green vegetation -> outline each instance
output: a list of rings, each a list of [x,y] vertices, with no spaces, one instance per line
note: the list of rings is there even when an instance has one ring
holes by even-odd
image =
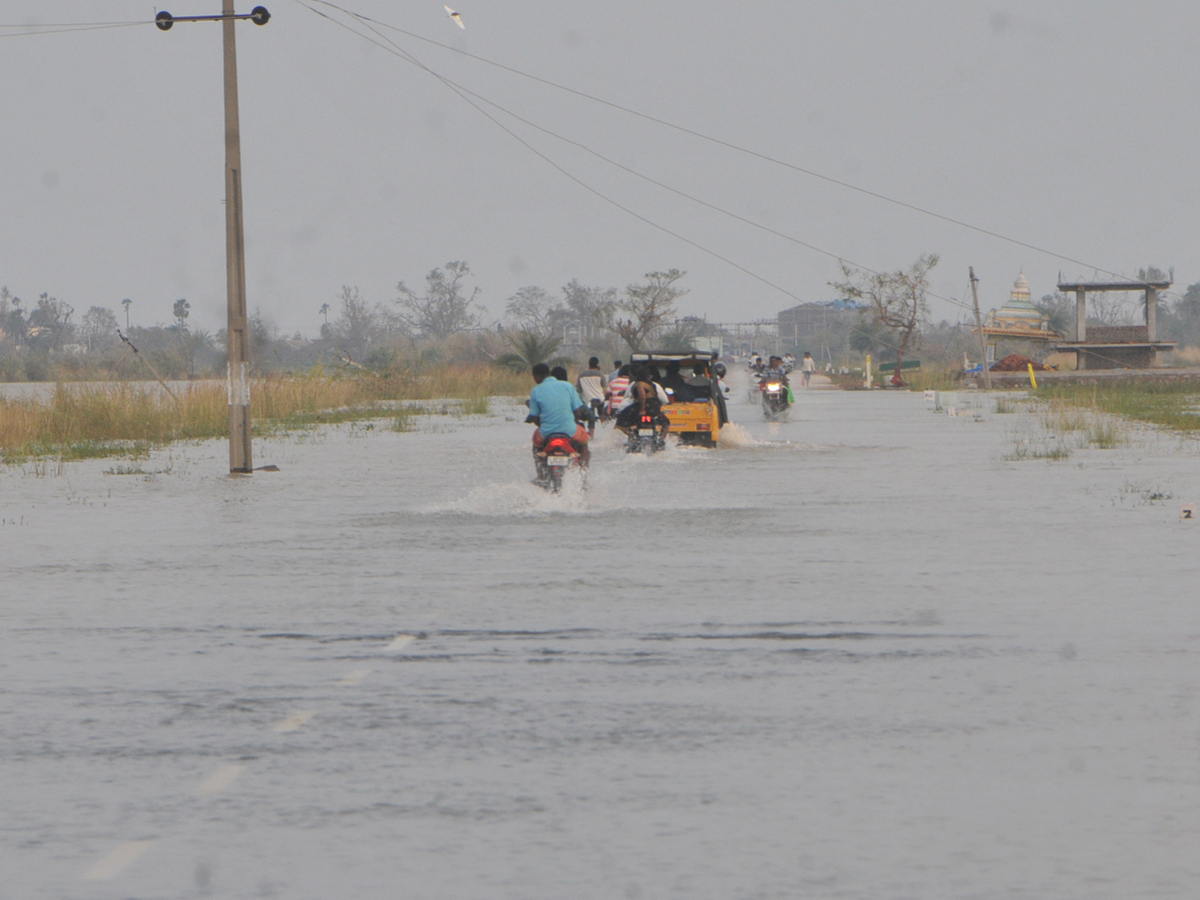
[[[1041,386],[1036,395],[1039,400],[1120,416],[1188,433],[1200,432],[1200,380],[1176,380],[1156,382],[1130,380],[1104,383],[1065,383]],[[1106,436],[1096,435],[1100,440],[1093,441],[1099,445]]]

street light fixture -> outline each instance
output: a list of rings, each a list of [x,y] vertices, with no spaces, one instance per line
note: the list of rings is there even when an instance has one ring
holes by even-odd
[[[249,474],[252,470],[247,303],[246,298],[240,146],[235,35],[234,24],[239,19],[248,19],[258,25],[265,25],[271,16],[265,7],[257,6],[248,14],[235,14],[232,0],[222,0],[222,15],[175,17],[164,11],[156,14],[155,23],[160,30],[169,31],[175,22],[196,21],[221,21],[223,29],[224,75],[226,226],[228,392],[229,410],[230,474]]]

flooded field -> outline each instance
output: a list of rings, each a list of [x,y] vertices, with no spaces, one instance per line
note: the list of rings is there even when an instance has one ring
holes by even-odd
[[[800,391],[790,423],[766,425],[756,407],[738,401],[725,447],[628,458],[610,435],[597,440],[589,482],[555,498],[534,487],[523,408],[493,404],[491,416],[418,416],[400,433],[385,419],[255,443],[255,461],[281,470],[230,479],[225,444],[179,445],[142,460],[32,463],[0,470],[3,644],[0,660],[1,895],[24,898],[239,897],[335,898],[1108,898],[1193,896],[1200,876],[1200,664],[1199,521],[1180,520],[1180,505],[1200,501],[1200,446],[1161,433],[1133,429],[1117,447],[1050,454],[1034,414],[1000,414],[984,394],[941,398],[960,413],[952,418],[916,394]]]

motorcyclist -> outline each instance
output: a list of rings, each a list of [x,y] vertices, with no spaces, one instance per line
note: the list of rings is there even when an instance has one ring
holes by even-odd
[[[532,367],[532,376],[536,384],[530,395],[527,421],[539,425],[533,435],[533,452],[536,460],[538,452],[545,446],[548,437],[553,434],[565,434],[580,455],[580,462],[586,466],[590,459],[587,430],[575,420],[577,414],[586,414],[586,407],[573,385],[552,375],[549,366],[543,362]]]
[[[630,386],[631,366],[623,365],[618,371],[617,376],[609,380],[606,396],[609,406],[609,414],[614,415],[623,404]]]
[[[714,368],[714,373],[718,380],[718,385],[722,396],[727,398],[730,394],[730,389],[723,379],[727,373],[727,368],[723,362],[717,362]]]
[[[617,413],[615,426],[627,435],[632,435],[645,415],[649,415],[656,421],[661,415],[662,404],[656,387],[651,381],[650,375],[645,365],[637,365],[632,368],[630,388],[626,394],[626,403]]]
[[[769,357],[768,365],[762,370],[762,382],[778,381],[785,386],[789,384],[786,370],[781,357],[773,355]]]
[[[589,368],[579,373],[576,382],[576,388],[585,404],[591,408],[592,414],[589,419],[589,433],[594,435],[594,424],[597,417],[606,416],[605,396],[609,379],[599,368],[599,360],[596,356],[589,359]]]

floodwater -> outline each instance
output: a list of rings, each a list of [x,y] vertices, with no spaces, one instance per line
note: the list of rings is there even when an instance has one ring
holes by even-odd
[[[598,439],[588,485],[551,497],[532,486],[523,408],[495,405],[491,417],[419,417],[415,433],[394,433],[384,420],[255,443],[256,462],[282,471],[230,479],[223,443],[171,447],[139,463],[115,460],[0,468],[3,651],[0,655],[0,896],[19,898],[285,897],[290,898],[1194,898],[1200,879],[1200,594],[1196,589],[1200,521],[1181,521],[1180,504],[1200,501],[1197,443],[1137,430],[1117,449],[1075,449],[1067,459],[1016,458],[1041,440],[1035,416],[998,414],[985,394],[943,398],[961,413],[952,419],[918,394],[805,391],[787,424],[765,425],[756,407],[735,401],[729,444],[716,451],[673,448],[654,458],[626,457],[614,439]]]

